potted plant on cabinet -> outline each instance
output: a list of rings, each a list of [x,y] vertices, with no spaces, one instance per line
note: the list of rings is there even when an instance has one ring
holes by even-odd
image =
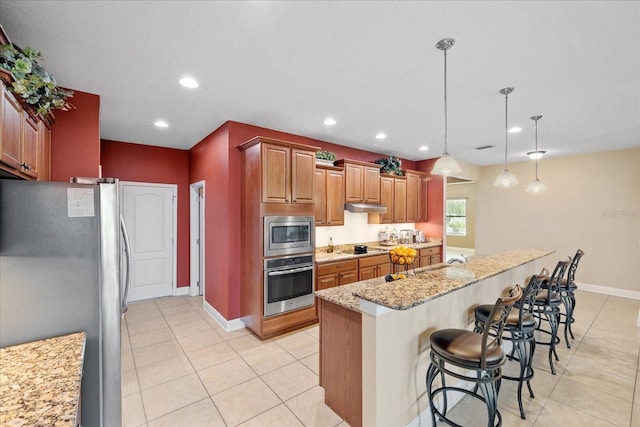
[[[37,61],[42,56],[38,50],[28,47],[20,49],[11,44],[4,44],[0,50],[0,67],[10,73],[13,81],[7,81],[9,89],[24,102],[32,107],[36,112],[44,117],[50,114],[52,109],[68,110],[75,107],[66,100],[73,96],[73,91],[66,90],[58,86],[53,76],[48,73]]]
[[[375,161],[375,163],[381,165],[381,172],[387,174],[391,174],[401,176],[403,176],[403,173],[401,169],[402,162],[399,158],[392,156],[388,158],[381,158]]]
[[[324,164],[333,166],[335,161],[336,157],[335,153],[328,151],[322,150],[320,150],[316,152],[316,163],[320,164]]]

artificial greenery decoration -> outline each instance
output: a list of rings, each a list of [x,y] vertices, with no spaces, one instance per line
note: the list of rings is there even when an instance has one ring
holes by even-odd
[[[320,150],[316,152],[316,159],[322,160],[335,161],[336,157],[335,153],[328,151],[322,150]]]
[[[381,165],[381,172],[388,174],[392,174],[402,176],[403,174],[401,168],[402,162],[399,158],[392,156],[388,158],[381,158],[375,161],[375,163]]]
[[[53,76],[48,73],[37,61],[41,56],[41,52],[28,46],[21,50],[10,44],[5,44],[0,51],[0,67],[10,72],[15,80],[9,88],[12,92],[34,107],[38,114],[47,115],[53,109],[69,110],[75,107],[66,100],[73,96],[73,91],[63,89],[58,86]]]

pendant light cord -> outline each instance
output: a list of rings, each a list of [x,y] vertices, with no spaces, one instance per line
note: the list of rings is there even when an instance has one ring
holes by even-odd
[[[448,127],[447,106],[447,49],[444,49],[444,155],[448,155],[447,148],[448,130],[447,132]]]
[[[538,118],[536,118],[535,121],[535,150],[537,154],[538,150],[538,146],[537,142],[538,138],[538,127],[537,129]],[[535,162],[535,180],[538,181],[538,158],[536,154]]]
[[[506,172],[507,168],[507,156],[508,134],[508,93],[506,93],[505,96],[505,152],[504,169]]]

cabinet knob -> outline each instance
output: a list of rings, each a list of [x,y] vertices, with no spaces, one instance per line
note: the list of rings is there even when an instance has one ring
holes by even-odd
[[[293,199],[292,202],[295,203],[298,201],[295,199]]]

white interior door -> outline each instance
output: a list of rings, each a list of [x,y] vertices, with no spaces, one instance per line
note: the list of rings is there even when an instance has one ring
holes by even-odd
[[[176,185],[122,182],[122,214],[129,233],[132,261],[131,284],[129,295],[129,302],[172,295],[175,282],[176,268],[175,261],[176,205],[175,207]]]

